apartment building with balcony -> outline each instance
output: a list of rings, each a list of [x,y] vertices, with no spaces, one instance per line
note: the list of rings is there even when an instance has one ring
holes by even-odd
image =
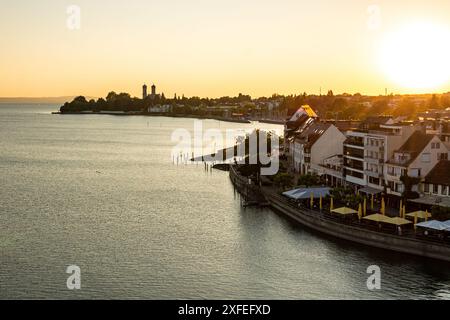
[[[364,172],[364,167],[365,161],[364,157],[365,139],[366,133],[357,131],[347,131],[347,137],[343,144],[344,176],[345,180],[352,185],[364,187],[368,183]]]
[[[391,159],[395,151],[401,147],[415,132],[421,132],[421,125],[417,123],[400,122],[402,123],[397,123],[382,125],[381,124],[377,130],[371,130],[366,134],[365,147],[365,166],[364,171],[367,178],[367,186],[380,191],[384,190],[386,182],[386,170],[385,163]]]
[[[377,117],[368,119],[362,123],[359,129],[347,133],[347,139],[344,143],[344,173],[347,182],[358,187],[362,187],[370,193],[377,193],[384,190],[385,182],[385,164],[392,156],[395,150],[399,148],[413,133],[421,130],[420,124],[405,122],[396,123],[391,117]]]

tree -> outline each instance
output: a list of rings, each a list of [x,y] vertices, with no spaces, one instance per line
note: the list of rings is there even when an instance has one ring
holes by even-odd
[[[117,94],[113,91],[109,93],[108,94],[106,98],[106,101],[109,103],[115,102],[113,101],[117,98]]]
[[[301,186],[306,186],[307,188],[313,186],[319,185],[320,183],[320,179],[317,175],[313,175],[309,174],[308,175],[304,175],[299,178],[297,184]]]
[[[376,116],[385,115],[389,109],[388,104],[388,99],[383,98],[374,102],[372,107],[368,110],[367,116],[369,117],[372,116]]]
[[[417,106],[411,99],[406,97],[407,98],[403,98],[398,107],[393,110],[393,115],[396,116],[405,116],[409,119],[415,119],[417,115]]]
[[[438,98],[436,94],[433,94],[429,102],[429,108],[432,109],[440,109],[441,106]]]
[[[74,97],[73,103],[79,103],[86,104],[87,102],[86,98],[83,96],[79,96],[75,98]]]
[[[400,179],[404,185],[404,190],[403,195],[402,195],[404,199],[415,199],[419,198],[419,196],[418,192],[413,192],[412,189],[414,185],[418,185],[420,183],[421,179],[419,178],[411,177],[407,175],[403,175]]]
[[[431,212],[432,210],[432,215],[434,219],[442,221],[445,221],[450,219],[450,208],[438,206],[436,205],[437,206],[433,206]]]
[[[274,178],[274,183],[284,190],[285,189],[292,186],[293,182],[293,180],[292,176],[287,173],[278,173]]]
[[[330,111],[335,112],[339,111],[343,111],[348,105],[347,100],[343,98],[336,98],[333,102],[331,106]]]

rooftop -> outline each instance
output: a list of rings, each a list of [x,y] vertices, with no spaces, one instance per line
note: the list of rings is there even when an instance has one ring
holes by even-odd
[[[319,122],[314,122],[308,127],[298,135],[296,136],[296,140],[298,139],[302,141],[308,145],[309,147],[315,144],[315,143],[323,134],[326,130],[331,127],[331,124],[327,123]]]
[[[428,135],[420,131],[415,131],[408,140],[404,143],[400,149],[395,152],[404,153],[417,154],[416,156],[428,145],[434,136],[432,135]]]
[[[438,162],[436,165],[429,173],[426,177],[425,180],[426,183],[445,185],[450,185],[450,161],[446,160],[445,160]]]
[[[391,164],[399,164],[403,166],[407,166],[413,162],[430,142],[433,139],[434,135],[428,135],[420,131],[415,131],[411,136],[399,149],[395,151],[395,153],[410,154],[409,160],[399,162],[394,159],[388,162]]]

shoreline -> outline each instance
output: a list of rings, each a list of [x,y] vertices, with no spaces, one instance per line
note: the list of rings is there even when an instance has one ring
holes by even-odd
[[[232,118],[217,117],[211,116],[203,116],[183,114],[178,115],[164,114],[157,113],[153,114],[136,113],[108,112],[100,112],[96,113],[92,112],[84,112],[62,113],[58,111],[50,113],[53,115],[98,115],[121,116],[133,116],[156,117],[181,118],[191,119],[208,120],[214,120],[224,122],[251,124],[252,122],[256,122],[272,124],[284,125],[284,121],[272,120],[268,120],[264,119],[260,120],[236,119]]]
[[[292,219],[303,226],[325,235],[344,240],[364,246],[366,249],[375,248],[438,260],[446,262],[450,262],[450,244],[417,237],[415,233],[399,235],[375,228],[356,222],[344,223],[339,218],[335,218],[327,214],[327,210],[319,211],[306,208],[300,208],[292,206],[288,201],[269,188],[246,184],[245,179],[236,172],[232,164],[230,167],[230,178],[237,191],[245,196],[248,195],[249,189],[260,194],[275,212],[278,212],[288,218]]]

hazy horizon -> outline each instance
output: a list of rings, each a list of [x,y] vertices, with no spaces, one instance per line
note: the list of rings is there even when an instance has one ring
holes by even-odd
[[[86,100],[94,99],[105,98],[107,94],[105,94],[102,96],[86,96],[82,94],[76,95],[60,96],[38,97],[0,97],[0,104],[9,103],[28,103],[26,102],[32,103],[33,101],[40,100],[39,103],[62,103],[67,102],[72,99],[79,96],[85,96]],[[435,92],[413,93],[406,93],[398,94],[392,93],[396,96],[411,96],[418,95],[416,96],[439,95],[443,95],[450,94],[450,91],[446,92]],[[372,95],[361,92],[350,93],[348,92],[335,92],[331,89],[330,89],[336,97],[337,96],[348,94],[351,95],[360,94],[367,97],[376,97],[385,96],[384,94]],[[191,97],[199,96],[200,98],[204,98],[217,99],[226,96],[222,95],[212,97],[204,96],[194,95]],[[274,93],[269,95],[263,96],[251,96],[253,100],[262,97],[270,97],[274,94],[278,94],[279,93]],[[286,96],[293,95],[293,96],[302,94],[300,91],[295,93],[290,93],[283,95]],[[324,90],[326,91],[322,91],[322,95],[326,95],[329,90]],[[319,95],[315,93],[309,93],[305,92],[309,95]],[[239,95],[239,93],[230,95],[230,97]],[[133,97],[141,98],[142,97],[131,95]],[[116,93],[124,92],[119,90]],[[239,92],[242,94],[248,94],[243,92]],[[172,97],[166,97],[170,99]]]

